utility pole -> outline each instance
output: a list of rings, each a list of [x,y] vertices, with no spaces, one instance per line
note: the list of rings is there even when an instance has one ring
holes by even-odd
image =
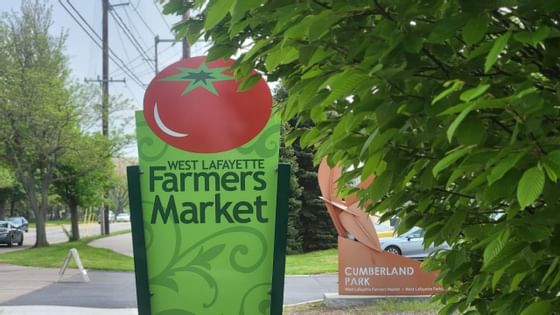
[[[109,57],[108,34],[108,20],[109,0],[102,0],[102,133],[104,137],[109,137],[109,88]],[[109,205],[105,203],[102,210],[101,229],[101,234],[110,234],[109,209]],[[108,195],[106,190],[105,197],[109,196]]]
[[[187,40],[187,39],[186,35],[182,40],[183,54],[183,59],[188,58],[191,56],[190,46]],[[185,21],[189,19],[189,17],[190,13],[188,9],[187,12],[186,10],[183,16],[183,21]]]
[[[159,72],[158,63],[158,44],[162,42],[168,42],[175,43],[181,41],[182,43],[182,58],[189,58],[191,55],[191,50],[186,37],[185,36],[182,40],[170,39],[161,39],[160,40],[159,35],[156,35],[154,41],[155,39],[154,52],[155,72],[156,76]],[[183,20],[185,20],[189,18],[189,11],[186,11],[183,16]]]
[[[158,34],[155,37],[154,54],[155,68],[155,72],[156,76],[159,72],[158,63],[158,44],[164,42],[168,42],[175,43],[180,41],[181,40],[171,39],[160,39]],[[183,48],[184,49],[184,45]],[[183,51],[184,54],[184,50]]]

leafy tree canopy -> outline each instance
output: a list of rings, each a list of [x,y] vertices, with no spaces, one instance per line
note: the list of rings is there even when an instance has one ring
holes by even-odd
[[[246,81],[245,89],[255,81],[250,71],[255,68],[265,73],[270,80],[282,79],[290,97],[281,105],[284,118],[312,119],[315,127],[305,132],[292,132],[293,137],[301,136],[301,144],[317,147],[316,161],[327,155],[331,164],[354,165],[354,170],[345,178],[376,176],[374,183],[360,194],[363,200],[373,200],[369,210],[384,213],[386,217],[396,214],[401,217],[400,232],[418,224],[426,230],[426,243],[448,241],[454,248],[428,261],[427,267],[441,270],[439,281],[449,290],[438,298],[445,303],[444,314],[457,309],[462,312],[497,313],[547,314],[560,308],[560,222],[558,178],[560,174],[559,100],[560,82],[560,2],[545,0],[426,1],[394,0],[210,1],[168,0],[164,12],[180,14],[192,9],[192,18],[176,26],[179,37],[186,36],[191,43],[202,36],[214,43],[208,54],[211,59],[236,55],[235,73]]]

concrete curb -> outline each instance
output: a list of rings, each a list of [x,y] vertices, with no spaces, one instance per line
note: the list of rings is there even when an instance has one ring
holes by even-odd
[[[46,314],[69,315],[73,315],[77,314],[84,315],[137,315],[138,313],[137,309],[133,308],[123,309],[112,309],[92,308],[57,306],[45,306],[40,305],[36,306],[0,306],[0,315],[42,315]]]
[[[340,295],[337,293],[324,293],[324,302],[326,307],[331,308],[336,308],[352,306],[359,306],[359,305],[375,303],[381,301],[393,300],[394,301],[428,301],[433,297],[429,295],[417,296],[378,296],[356,295]]]

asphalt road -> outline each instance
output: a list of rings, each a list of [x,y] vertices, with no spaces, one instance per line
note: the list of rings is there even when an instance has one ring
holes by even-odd
[[[28,233],[24,233],[24,241],[23,246],[19,247],[15,246],[11,248],[4,244],[0,245],[0,254],[31,247],[35,244],[36,232],[34,228],[30,228]],[[47,226],[47,239],[49,243],[54,244],[69,241],[61,226]],[[80,236],[82,237],[98,235],[100,234],[100,225],[97,223],[93,223],[89,224],[80,224]],[[124,223],[113,223],[109,226],[112,232],[130,229],[130,222]],[[70,227],[68,224],[65,228],[70,232]]]
[[[75,275],[32,292],[15,298],[0,304],[5,306],[24,305],[48,305],[103,308],[136,308],[136,298],[134,272],[119,272],[97,271],[87,271],[91,282],[83,283],[80,275]],[[289,305],[318,300],[322,299],[325,292],[337,292],[337,275],[317,275],[315,276],[287,276],[285,280],[284,305]]]
[[[0,264],[0,277],[17,279],[21,273],[26,278],[30,277],[30,273],[38,273],[28,281],[35,282],[40,281],[42,285],[30,284],[22,284],[23,288],[21,292],[4,292],[6,296],[2,299],[0,293],[0,306],[20,306],[41,305],[120,309],[135,308],[136,302],[134,273],[130,272],[88,271],[90,282],[86,283],[82,282],[81,276],[74,270],[60,282],[56,282],[56,269],[43,268],[42,272],[29,267],[12,266]],[[313,276],[285,276],[284,305],[290,305],[323,299],[323,294],[329,292],[337,292],[337,275],[317,275]],[[92,246],[107,247],[132,256],[130,233],[103,239]],[[48,227],[48,238],[50,243],[61,242],[68,239],[60,227]],[[81,226],[81,232],[84,236],[99,234],[99,227],[96,223],[91,225]],[[34,231],[30,231],[26,236],[23,248],[32,246],[34,242]],[[112,231],[122,230],[131,228],[128,222],[111,225]],[[13,249],[5,247],[0,247],[0,254]],[[35,288],[31,290],[25,290],[27,286]]]

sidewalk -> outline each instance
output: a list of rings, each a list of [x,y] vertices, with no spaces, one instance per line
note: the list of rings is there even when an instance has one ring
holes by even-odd
[[[136,305],[135,279],[133,272],[121,272],[92,270],[88,272],[90,282],[84,283],[78,271],[72,268],[66,271],[63,281],[58,282],[58,269],[49,268],[24,267],[0,263],[0,315],[78,314],[83,315],[120,315],[137,314]],[[325,292],[337,292],[337,275],[316,275],[312,276],[285,276],[284,305],[291,305],[321,300]],[[99,239],[89,244],[93,246],[107,248],[132,256],[132,248],[131,233]]]
[[[110,249],[114,251],[128,256],[133,257],[132,234],[127,232],[126,234],[122,234],[108,237],[100,238],[89,243],[88,245],[92,247]]]
[[[58,277],[58,270],[51,268],[41,268],[18,266],[0,263],[0,304],[18,297],[48,286],[57,281]],[[78,274],[78,271],[69,269],[67,272],[70,276],[74,274]]]

